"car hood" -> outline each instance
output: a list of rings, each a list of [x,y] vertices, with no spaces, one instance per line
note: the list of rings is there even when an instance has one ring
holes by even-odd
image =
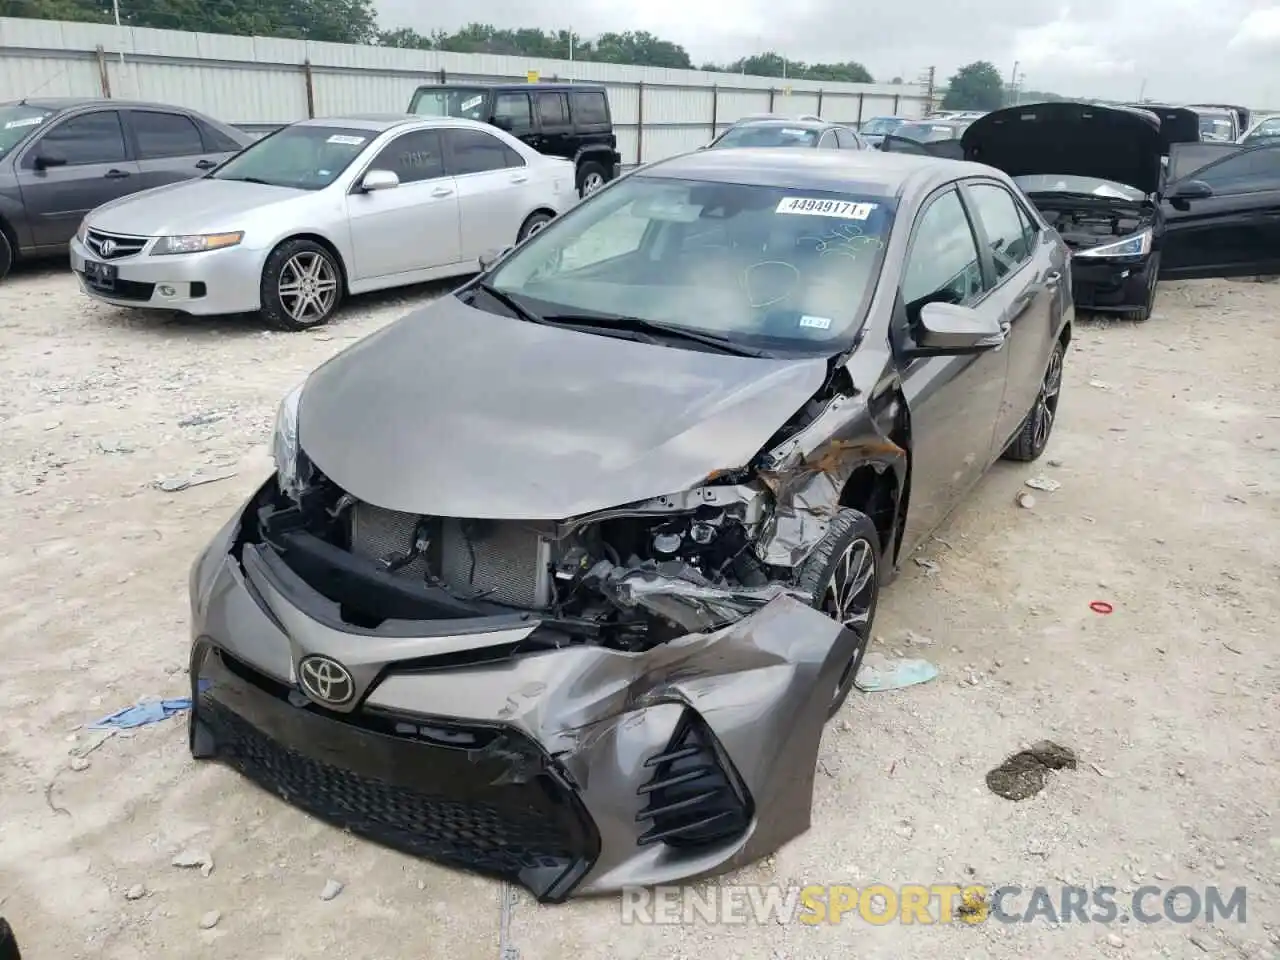
[[[992,112],[972,122],[962,137],[965,159],[995,167],[1014,177],[1032,174],[1064,174],[1091,177],[1131,185],[1148,194],[1156,192],[1160,183],[1162,144],[1159,121],[1155,115],[1141,111],[1065,102],[1018,106]]]
[[[311,193],[290,188],[226,180],[201,178],[166,185],[113,200],[93,210],[90,215],[90,226],[109,232],[138,236],[168,236],[242,229],[244,217],[251,213],[256,215],[266,207],[292,201]]]
[[[651,345],[517,320],[477,310],[448,295],[350,347],[311,374],[300,396],[298,427],[301,449],[330,480],[357,498],[382,508],[418,514],[484,519],[563,519],[694,487],[715,471],[746,465],[790,417],[822,386],[828,370],[825,359],[762,359]]]
[[[1152,104],[1132,104],[1129,108],[1147,111],[1156,116],[1160,122],[1160,131],[1162,154],[1167,155],[1172,144],[1179,143],[1191,143],[1200,142],[1199,115],[1187,108]]]

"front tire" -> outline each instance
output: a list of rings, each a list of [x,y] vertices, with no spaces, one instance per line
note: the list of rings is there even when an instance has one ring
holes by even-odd
[[[580,198],[584,198],[601,189],[607,182],[608,175],[603,165],[593,161],[587,161],[579,165],[577,176],[578,191]]]
[[[1039,458],[1045,450],[1055,422],[1062,382],[1065,352],[1063,344],[1059,340],[1054,345],[1036,400],[1021,425],[1014,439],[1002,455],[1004,459],[1021,462],[1031,462]]]
[[[1148,261],[1147,274],[1146,301],[1142,307],[1125,313],[1124,318],[1133,322],[1144,322],[1150,318],[1154,310],[1159,271],[1160,256],[1158,252]]]
[[[811,594],[814,608],[843,624],[855,634],[857,642],[852,656],[843,669],[828,709],[828,720],[838,713],[852,689],[870,638],[878,599],[879,586],[880,542],[875,525],[865,513],[851,509],[842,509],[836,514],[826,534],[800,568],[797,585]]]
[[[341,303],[343,292],[343,273],[335,255],[323,245],[307,239],[294,239],[280,244],[268,257],[262,273],[260,295],[261,301],[260,316],[271,326],[287,331],[299,331],[314,328],[328,321]]]
[[[518,233],[517,239],[517,243],[522,242],[530,236],[538,232],[554,219],[553,215],[545,212],[536,212],[530,215],[521,227]]]

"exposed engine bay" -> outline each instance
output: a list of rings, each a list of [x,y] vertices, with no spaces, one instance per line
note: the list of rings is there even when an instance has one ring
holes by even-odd
[[[752,467],[719,475],[694,489],[563,521],[490,520],[416,515],[384,509],[356,498],[308,463],[306,484],[288,496],[270,484],[243,520],[239,549],[271,549],[296,575],[338,608],[346,625],[375,632],[387,621],[438,621],[534,615],[550,644],[589,642],[636,652],[690,633],[715,629],[742,618],[784,594],[811,603],[812,594],[797,586],[805,557],[819,544],[837,507],[849,457],[824,457],[825,443],[849,445],[829,438],[859,410],[846,372],[841,372],[788,423]],[[890,443],[885,449],[897,459],[903,451]]]
[[[1032,194],[1030,197],[1048,224],[1056,230],[1072,250],[1083,250],[1113,242],[1117,239],[1136,234],[1152,226],[1156,216],[1155,205],[1148,203],[1133,203],[1109,198],[1094,200],[1078,197],[1067,198],[1050,194]]]

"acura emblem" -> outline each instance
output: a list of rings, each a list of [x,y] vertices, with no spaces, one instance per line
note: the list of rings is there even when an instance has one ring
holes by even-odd
[[[100,250],[103,256],[108,257],[112,255],[115,251],[117,246],[114,240],[110,239],[106,239],[101,243]]]
[[[334,660],[323,656],[311,656],[303,659],[299,664],[298,674],[301,687],[310,698],[323,705],[338,706],[346,704],[353,698],[355,690],[353,678],[346,668]]]

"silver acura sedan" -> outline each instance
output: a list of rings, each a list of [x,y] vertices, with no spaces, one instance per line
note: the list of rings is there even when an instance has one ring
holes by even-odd
[[[345,295],[477,272],[482,258],[524,240],[576,201],[573,163],[542,155],[491,125],[457,119],[398,116],[320,118],[292,124],[256,142],[202,178],[146,191],[99,206],[85,217],[71,245],[71,266],[88,296],[116,305],[206,315],[256,312],[271,325],[291,331],[315,327],[331,317]]]

